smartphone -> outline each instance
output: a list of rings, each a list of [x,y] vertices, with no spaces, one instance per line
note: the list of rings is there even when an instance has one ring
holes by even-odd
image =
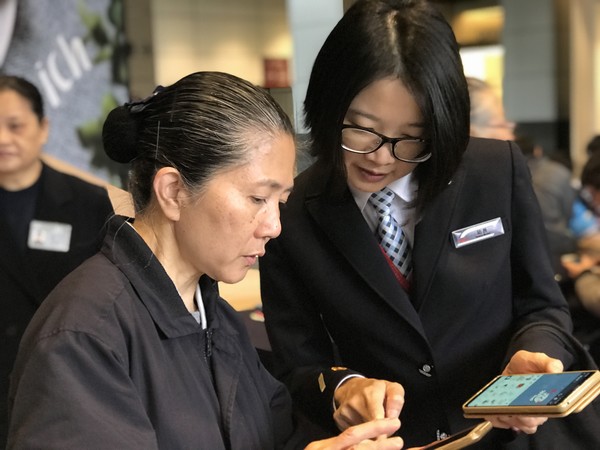
[[[472,418],[503,414],[554,417],[563,417],[573,412],[579,412],[600,393],[600,371],[596,370],[572,371],[558,373],[524,374],[498,376],[463,404],[463,412],[466,417]]]
[[[485,421],[479,424],[452,435],[444,439],[433,442],[420,448],[420,450],[426,450],[437,449],[450,450],[461,449],[479,441],[484,436],[493,428],[492,424],[488,421]]]

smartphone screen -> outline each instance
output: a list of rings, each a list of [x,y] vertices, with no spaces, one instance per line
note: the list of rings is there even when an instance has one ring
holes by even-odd
[[[469,407],[514,406],[545,406],[558,405],[570,394],[592,376],[594,372],[564,372],[549,374],[532,374],[501,376],[464,406]]]

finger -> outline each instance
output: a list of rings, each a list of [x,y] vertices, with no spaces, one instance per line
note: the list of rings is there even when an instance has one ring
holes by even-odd
[[[353,425],[353,423],[349,420],[342,414],[341,413],[339,409],[334,412],[333,418],[337,426],[340,431],[344,431],[345,430]]]
[[[513,431],[518,432],[522,432],[526,434],[535,434],[537,431],[537,427],[527,427],[524,426],[520,427],[512,427]]]
[[[530,417],[508,416],[502,416],[488,417],[486,419],[492,422],[493,426],[497,428],[511,429],[515,431],[520,431],[528,434],[532,434],[536,432],[538,427],[544,424],[549,419],[546,417]]]
[[[339,406],[334,413],[334,419],[338,424],[344,427],[339,429],[344,429],[350,426],[356,425],[376,419],[382,419],[385,417],[376,417],[369,412],[369,399],[360,397],[361,398],[356,398]],[[383,406],[379,404],[379,408],[383,411]]]
[[[365,408],[367,412],[366,416],[363,416],[363,420],[384,419],[385,415],[384,403],[386,398],[387,385],[391,383],[380,380],[377,380],[370,385],[365,391],[364,401],[366,402]]]
[[[348,446],[355,445],[367,439],[374,439],[382,435],[391,435],[400,428],[400,421],[397,419],[380,419],[353,426],[348,428],[338,436],[338,442],[343,445]]]
[[[513,421],[513,425],[518,428],[521,429],[529,428],[530,429],[536,428],[544,424],[548,419],[547,417],[515,417]]]
[[[504,375],[508,375],[522,373],[541,373],[546,372],[549,370],[555,370],[562,369],[562,363],[558,360],[551,358],[544,353],[538,352],[537,353],[520,350],[513,356],[503,372]]]
[[[531,372],[546,372],[551,370],[554,371],[562,371],[562,362],[556,359],[550,357],[544,353],[537,352],[532,354],[531,358],[528,362],[529,370]]]
[[[509,429],[513,427],[513,425],[509,420],[508,422],[506,417],[500,416],[495,416],[491,417],[485,417],[485,421],[486,420],[490,421],[495,428]]]
[[[563,362],[557,359],[551,359],[547,365],[547,367],[546,371],[550,373],[558,373],[563,372],[564,368]]]
[[[368,449],[381,450],[399,450],[403,448],[404,444],[403,440],[399,437],[394,437],[381,440],[374,442],[370,441],[366,441],[360,444],[356,448],[355,446],[356,450],[364,450]],[[367,442],[369,443],[363,447]]]
[[[396,383],[390,383],[388,387],[385,402],[385,418],[398,418],[403,407],[405,401],[404,394],[404,389],[400,384]]]

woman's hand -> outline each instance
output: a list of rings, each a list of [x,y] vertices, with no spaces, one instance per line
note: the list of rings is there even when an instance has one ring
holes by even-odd
[[[502,375],[537,373],[557,373],[562,372],[564,368],[561,361],[550,357],[543,353],[535,353],[523,350],[521,350],[514,354],[504,370]],[[547,421],[548,417],[511,416],[506,415],[499,415],[501,416],[486,417],[495,427],[500,428],[511,429],[529,434],[535,433],[538,427]]]
[[[371,421],[347,428],[339,435],[333,438],[313,442],[306,447],[305,450],[395,450],[402,449],[403,445],[403,440],[399,437],[388,437],[400,428],[400,422],[398,418],[390,418]]]
[[[335,402],[338,406],[334,414],[334,420],[341,431],[353,425],[376,419],[393,418],[398,418],[404,403],[404,389],[399,383],[367,378],[354,377],[347,380],[337,388],[334,397]]]

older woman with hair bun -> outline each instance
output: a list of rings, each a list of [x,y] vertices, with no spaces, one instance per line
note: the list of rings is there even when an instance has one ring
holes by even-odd
[[[117,215],[111,220],[102,250],[67,277],[47,299],[33,319],[23,339],[11,384],[9,449],[49,448],[72,449],[254,449],[295,448],[306,443],[300,429],[292,421],[290,398],[285,388],[264,369],[237,314],[219,295],[216,281],[239,282],[264,251],[266,242],[280,234],[279,209],[292,190],[295,154],[292,127],[286,115],[268,94],[244,80],[223,73],[201,72],[189,75],[140,102],[128,104],[112,111],[103,127],[106,152],[115,160],[131,163],[130,189],[136,208],[135,221]],[[386,438],[400,426],[398,419],[385,419],[362,424],[331,439],[308,444],[310,449],[402,448],[401,438]]]

